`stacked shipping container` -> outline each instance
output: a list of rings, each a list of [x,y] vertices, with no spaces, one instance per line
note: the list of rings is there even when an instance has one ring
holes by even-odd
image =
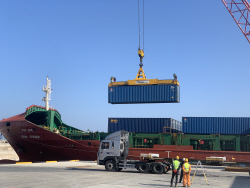
[[[178,121],[170,118],[109,118],[108,121],[108,131],[109,133],[114,132],[121,130],[125,130],[129,132],[140,133],[161,133],[170,131],[169,127],[171,128],[171,132],[173,133],[177,133],[181,132],[182,128],[182,124]]]
[[[212,134],[231,135],[250,135],[250,118],[248,117],[183,117],[182,120],[183,129],[183,133],[188,134]]]
[[[197,134],[210,134],[233,135],[250,135],[250,117],[183,117],[182,122],[169,118],[108,118],[108,131],[109,133],[121,130],[125,130],[129,132],[140,133],[159,133],[170,132],[169,126],[171,129],[171,133]]]

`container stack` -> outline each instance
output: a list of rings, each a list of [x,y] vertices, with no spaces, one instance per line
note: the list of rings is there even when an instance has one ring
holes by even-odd
[[[122,130],[135,133],[155,133],[155,134],[168,132],[175,133],[180,133],[182,129],[182,125],[179,121],[169,118],[109,118],[108,121],[108,132],[110,133]]]
[[[188,134],[212,134],[231,135],[250,135],[250,118],[248,117],[182,117],[183,133]]]

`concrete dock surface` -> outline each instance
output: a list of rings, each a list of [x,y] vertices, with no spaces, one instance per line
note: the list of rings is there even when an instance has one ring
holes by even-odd
[[[109,172],[105,170],[104,166],[99,166],[93,161],[90,162],[86,161],[80,161],[76,162],[59,162],[43,163],[21,164],[0,164],[0,187],[7,188],[49,188],[47,187],[54,188],[102,188],[147,188],[152,187],[157,188],[170,187],[171,173],[163,174],[140,173],[136,170],[127,169],[120,172]],[[198,168],[191,187],[198,188],[207,188],[211,187],[216,188],[250,188],[250,178],[248,173],[238,172],[226,172],[225,167],[203,166],[209,185],[208,185],[200,168]],[[196,166],[195,164],[192,167],[191,179]],[[183,187],[182,183],[178,183],[176,187]]]

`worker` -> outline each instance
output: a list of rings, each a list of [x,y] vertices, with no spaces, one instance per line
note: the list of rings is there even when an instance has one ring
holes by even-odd
[[[182,168],[184,164],[185,160],[185,158],[183,158],[181,164],[180,165],[181,171],[180,180],[179,178],[179,183],[181,183],[183,176],[183,169]]]
[[[177,80],[177,75],[175,74],[173,74],[174,80]]]
[[[183,187],[186,187],[186,184],[189,188],[190,186],[190,178],[191,166],[188,162],[188,160],[186,157],[185,162],[182,168],[183,170]]]
[[[175,176],[175,187],[177,187],[178,175],[178,174],[180,167],[179,156],[176,156],[175,159],[172,164],[172,175],[170,188],[171,187],[173,186],[173,180]]]

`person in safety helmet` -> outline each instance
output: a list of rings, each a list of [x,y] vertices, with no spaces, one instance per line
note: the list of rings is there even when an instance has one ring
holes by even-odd
[[[172,175],[170,188],[171,187],[173,186],[173,180],[175,176],[175,187],[177,187],[178,175],[180,167],[179,156],[176,156],[175,159],[172,164]]]
[[[186,187],[186,184],[189,188],[190,186],[190,178],[191,166],[188,162],[188,160],[186,157],[184,165],[182,166],[183,174],[183,187]]]
[[[182,168],[184,164],[185,160],[185,158],[183,158],[181,164],[180,165],[181,173],[179,181],[179,183],[181,183],[183,176],[183,172]]]

